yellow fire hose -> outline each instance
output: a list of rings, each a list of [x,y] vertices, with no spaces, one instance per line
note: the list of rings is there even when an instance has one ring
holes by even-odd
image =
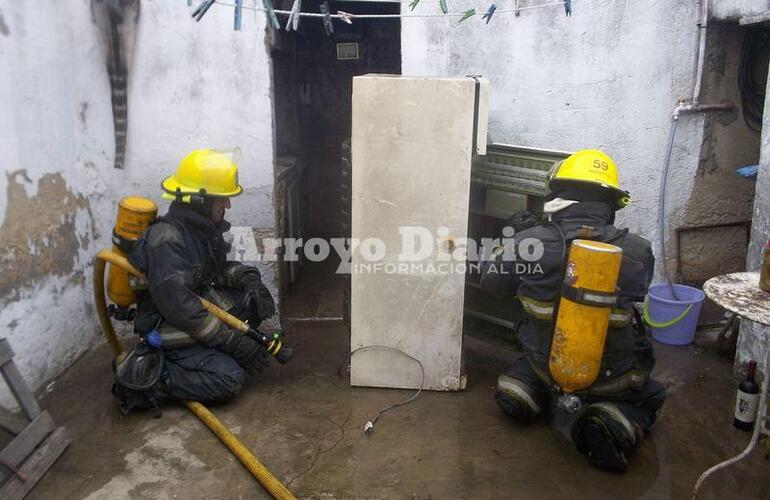
[[[210,429],[275,499],[284,500],[296,500],[295,496],[230,432],[204,405],[193,401],[184,401],[185,406]],[[138,278],[144,279],[144,275],[129,263],[126,258],[110,250],[102,250],[97,254],[94,264],[94,295],[97,312],[104,334],[110,345],[117,360],[123,352],[123,348],[107,315],[107,307],[105,297],[104,277],[106,263],[117,266]],[[203,306],[211,313],[231,327],[243,332],[248,331],[248,325],[207,300],[199,298]]]

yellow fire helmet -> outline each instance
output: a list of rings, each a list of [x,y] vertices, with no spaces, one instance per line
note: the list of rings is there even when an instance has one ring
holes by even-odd
[[[232,197],[241,194],[243,189],[238,182],[238,169],[230,154],[208,149],[193,150],[180,161],[174,174],[164,179],[161,184],[163,191],[161,198],[190,203],[193,197],[197,198],[205,196],[212,197]]]
[[[555,164],[549,173],[549,186],[555,187],[562,183],[588,183],[600,186],[611,191],[617,195],[616,204],[618,209],[625,207],[630,203],[629,193],[620,188],[617,168],[613,160],[600,150],[581,150],[574,153],[565,159]]]

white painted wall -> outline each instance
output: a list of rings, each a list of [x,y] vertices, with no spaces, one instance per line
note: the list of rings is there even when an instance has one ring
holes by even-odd
[[[618,213],[618,222],[654,241],[657,280],[661,279],[658,220],[659,188],[666,141],[671,125],[671,114],[679,98],[692,98],[695,81],[699,9],[698,2],[639,2],[623,0],[582,0],[573,3],[573,16],[566,17],[561,5],[521,11],[519,18],[510,13],[496,14],[488,25],[476,16],[458,25],[457,19],[421,18],[404,19],[402,25],[403,74],[411,75],[443,75],[482,74],[491,81],[489,141],[563,150],[599,147],[611,155],[619,166],[622,185],[631,191],[633,204]],[[732,169],[750,161],[745,152],[723,155],[721,171],[701,176],[699,182],[714,191],[694,193],[700,160],[712,161],[704,144],[704,115],[684,115],[680,118],[670,167],[667,202],[667,231],[669,271],[675,270],[674,228],[683,225],[737,221],[751,218],[751,200],[746,187],[732,175]],[[717,64],[726,48],[723,39],[712,33],[708,53],[716,56],[705,69],[703,102],[717,102],[732,95],[720,94],[733,84],[724,79],[736,77],[733,68],[726,75],[724,64]],[[770,2],[763,0],[711,0],[710,18],[736,21],[742,17],[767,13]],[[746,140],[742,118],[733,118],[728,132],[716,125],[712,127],[726,143],[734,133]],[[744,341],[739,350],[738,359],[756,355],[758,341]],[[414,13],[436,13],[436,4],[426,2],[419,4]],[[524,8],[545,2],[522,0],[519,4]],[[715,198],[714,206],[706,207],[702,200]],[[473,3],[480,14],[488,7]],[[409,6],[402,6],[402,12],[409,13]],[[508,3],[498,9],[512,8]],[[459,5],[451,11],[462,11]]]
[[[573,16],[566,17],[561,6],[520,11],[522,15],[498,14],[486,26],[478,16],[458,25],[457,19],[404,19],[402,31],[403,73],[409,75],[482,74],[491,81],[489,141],[560,150],[600,147],[613,157],[619,166],[622,184],[630,189],[634,203],[618,214],[619,219],[649,239],[658,239],[657,218],[659,179],[673,109],[678,99],[692,95],[697,38],[696,19],[698,11],[696,2],[628,2],[624,0],[582,0],[573,4]],[[690,191],[700,151],[703,117],[695,115],[680,120],[672,165],[668,205],[672,227],[676,226]],[[420,5],[414,12],[433,12],[435,4]],[[521,2],[522,7],[542,2]]]
[[[173,171],[178,160],[189,150],[201,147],[241,147],[240,179],[247,191],[235,200],[229,218],[233,224],[271,230],[275,226],[272,202],[273,168],[273,136],[269,57],[264,40],[264,17],[246,11],[241,32],[232,31],[232,8],[214,6],[200,24],[193,21],[185,1],[143,1],[129,83],[129,129],[125,171],[113,169],[113,133],[109,86],[100,34],[91,19],[89,0],[33,2],[0,1],[0,17],[6,29],[0,31],[0,170],[6,172],[24,168],[32,183],[24,184],[29,195],[34,196],[38,180],[46,174],[60,173],[71,191],[86,198],[91,208],[76,211],[75,226],[80,244],[72,271],[23,285],[19,290],[20,297],[0,306],[0,336],[10,338],[21,372],[35,389],[67,367],[74,359],[100,339],[92,304],[91,263],[95,251],[108,245],[118,199],[132,193],[159,199],[159,180]],[[7,213],[7,177],[0,175],[0,223]],[[272,280],[272,269],[265,269],[268,280]]]

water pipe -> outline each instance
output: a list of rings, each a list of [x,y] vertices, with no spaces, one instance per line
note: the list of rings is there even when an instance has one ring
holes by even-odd
[[[666,146],[660,184],[660,198],[658,214],[661,255],[660,256],[663,267],[665,280],[674,299],[678,301],[678,298],[669,275],[667,263],[665,242],[666,238],[666,188],[671,156],[679,117],[683,114],[728,111],[735,108],[734,102],[725,99],[721,103],[700,104],[701,85],[704,70],[708,19],[708,0],[699,0],[698,41],[698,49],[696,63],[695,79],[692,98],[689,103],[683,100],[679,101],[672,114],[672,119]]]

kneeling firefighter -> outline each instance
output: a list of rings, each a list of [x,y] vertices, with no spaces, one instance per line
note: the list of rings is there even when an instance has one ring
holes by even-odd
[[[243,189],[238,183],[237,166],[227,154],[211,150],[196,150],[184,157],[173,174],[162,181],[162,198],[172,200],[167,213],[151,224],[128,252],[128,261],[146,276],[146,288],[136,290],[137,311],[133,327],[143,340],[116,365],[114,393],[123,411],[154,406],[162,399],[199,401],[206,403],[223,402],[236,396],[242,387],[245,371],[253,375],[261,374],[270,363],[268,349],[254,338],[230,328],[205,309],[198,298],[203,297],[256,329],[260,322],[275,315],[275,305],[256,268],[225,260],[229,247],[222,235],[231,227],[224,218],[226,210],[231,207],[230,198],[239,195]]]
[[[616,167],[612,159],[599,150],[582,150],[556,164],[549,175],[549,192],[545,199],[544,212],[551,220],[516,227],[515,243],[531,237],[544,243],[539,266],[514,267],[514,262],[500,254],[485,263],[481,284],[486,291],[501,298],[517,296],[523,318],[517,326],[516,334],[526,354],[498,378],[495,400],[505,412],[519,420],[533,419],[552,410],[558,392],[568,393],[582,405],[570,430],[574,444],[598,468],[619,472],[626,470],[630,454],[653,423],[665,399],[665,390],[661,384],[649,378],[654,362],[651,342],[633,303],[643,300],[653,275],[654,259],[649,240],[614,226],[615,212],[628,204],[628,193],[620,189]],[[565,348],[565,329],[579,329],[579,346],[599,342],[594,369],[585,383],[574,377],[587,371],[589,363],[560,360]],[[597,265],[580,268],[580,256],[592,251],[602,255],[609,268],[614,254],[616,283],[610,278],[606,290],[600,291],[595,287],[580,288],[580,278],[605,273]],[[604,321],[586,321],[591,315],[604,312]],[[569,388],[563,384],[571,378],[577,383]],[[528,219],[519,215],[514,218],[520,222]]]

